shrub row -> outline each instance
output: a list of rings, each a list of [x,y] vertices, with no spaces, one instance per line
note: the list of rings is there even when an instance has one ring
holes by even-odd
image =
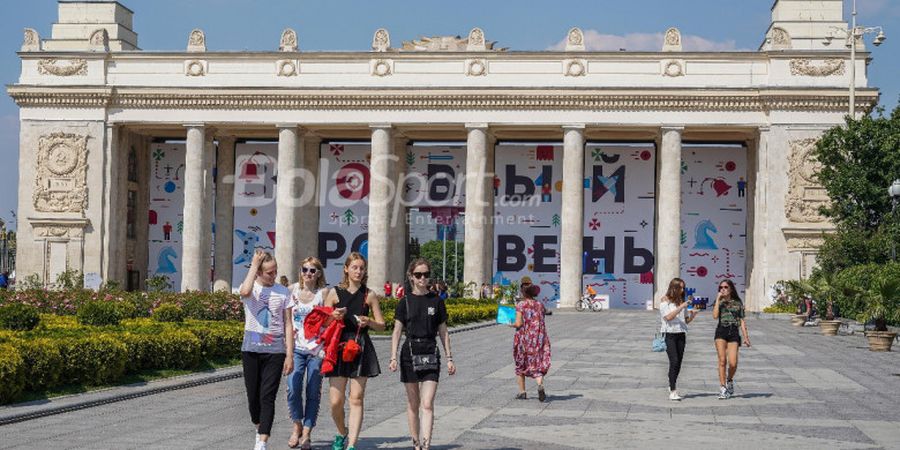
[[[205,360],[239,356],[243,334],[241,322],[210,322],[190,321],[183,324],[165,324],[146,319],[128,320],[117,326],[94,327],[80,326],[74,318],[44,316],[40,326],[29,332],[5,332],[0,335],[0,403],[8,403],[16,400],[23,391],[39,391],[66,384],[101,385],[115,382],[125,374],[150,369],[193,369]]]
[[[454,326],[474,322],[494,319],[497,314],[497,304],[489,300],[467,299],[451,299],[446,302],[448,317],[448,326]],[[394,323],[394,314],[399,301],[393,298],[383,299],[380,304],[385,320],[387,330],[392,330]]]
[[[183,293],[163,292],[130,292],[115,290],[106,290],[96,291],[80,289],[54,290],[34,289],[25,290],[0,290],[0,306],[10,304],[23,304],[36,307],[42,314],[75,315],[85,306],[96,302],[116,304],[120,319],[140,317],[149,317],[160,305],[173,304],[181,308],[185,318],[200,320],[243,320],[243,311],[239,296],[226,292],[187,292]]]

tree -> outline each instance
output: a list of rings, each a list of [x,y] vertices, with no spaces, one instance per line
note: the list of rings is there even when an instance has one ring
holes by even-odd
[[[446,281],[461,280],[463,274],[464,246],[462,242],[446,241],[447,266]],[[442,278],[444,264],[443,253],[443,241],[437,240],[424,243],[420,247],[420,251],[419,256],[428,260],[431,266],[432,279],[436,280]],[[454,264],[454,253],[459,260]],[[455,278],[453,272],[455,267],[457,271]],[[454,245],[456,248],[456,252],[454,252]]]
[[[832,202],[821,209],[821,213],[833,221],[836,227],[836,232],[826,237],[818,258],[821,272],[833,272],[858,264],[888,262],[891,254],[891,245],[900,238],[900,213],[893,215],[891,201],[886,190],[893,180],[900,178],[900,105],[886,118],[880,109],[876,117],[870,114],[855,120],[847,117],[845,126],[834,127],[826,132],[818,142],[813,154],[821,165],[817,178]]]

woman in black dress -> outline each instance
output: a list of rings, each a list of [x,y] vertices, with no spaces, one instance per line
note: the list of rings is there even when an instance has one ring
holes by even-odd
[[[334,307],[333,318],[344,322],[344,328],[340,340],[340,349],[349,341],[356,340],[361,350],[351,362],[345,362],[339,354],[334,370],[327,375],[330,382],[329,394],[333,419],[338,432],[332,448],[354,450],[359,437],[363,418],[364,396],[367,379],[380,374],[380,368],[374,346],[368,334],[368,328],[380,331],[385,329],[385,324],[377,296],[366,287],[366,261],[362,255],[353,251],[345,262],[343,279],[339,285],[328,294],[324,305]],[[344,405],[346,389],[349,380],[350,387],[349,402],[349,431],[345,421]],[[369,317],[371,311],[373,318]]]
[[[446,322],[448,317],[444,301],[434,292],[428,290],[430,271],[430,265],[427,260],[420,258],[413,261],[408,268],[407,275],[412,289],[396,308],[391,350],[390,371],[397,371],[399,367],[407,395],[407,417],[414,448],[417,450],[430,448],[434,415],[434,401],[440,374],[440,360],[436,337],[440,334],[447,360],[448,374],[453,375],[456,371],[452,356],[448,331]],[[413,364],[413,354],[433,356],[431,368],[416,370]],[[401,347],[399,363],[397,357],[397,350],[401,334],[406,331],[406,339]],[[422,410],[421,421],[421,429],[419,411],[420,405]]]

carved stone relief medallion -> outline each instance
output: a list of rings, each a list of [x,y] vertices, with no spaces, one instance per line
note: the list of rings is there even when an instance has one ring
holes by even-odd
[[[823,223],[827,220],[818,212],[819,208],[828,204],[829,200],[826,193],[816,179],[816,173],[820,170],[821,166],[811,154],[818,140],[815,137],[790,141],[789,172],[789,186],[785,204],[786,217],[793,222],[802,223]]]
[[[52,58],[50,59],[43,59],[38,62],[38,73],[42,75],[67,76],[86,76],[88,69],[87,61],[83,59],[59,60]]]
[[[42,212],[83,212],[87,205],[87,188],[86,184],[87,156],[87,146],[88,136],[65,133],[60,132],[40,137],[37,159],[37,168],[33,196],[33,202],[36,210]]]

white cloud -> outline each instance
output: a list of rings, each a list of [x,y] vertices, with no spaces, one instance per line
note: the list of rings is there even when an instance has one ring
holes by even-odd
[[[585,46],[588,51],[616,51],[623,49],[630,51],[661,51],[663,42],[663,33],[631,33],[623,35],[604,34],[592,29],[584,31]],[[737,51],[736,43],[733,39],[719,42],[693,35],[682,35],[683,51]],[[565,50],[566,41],[564,37],[562,40],[551,46],[547,50]]]

